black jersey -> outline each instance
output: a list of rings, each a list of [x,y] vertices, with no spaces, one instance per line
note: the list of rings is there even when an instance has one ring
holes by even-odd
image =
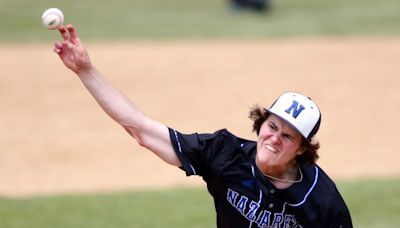
[[[319,166],[313,165],[299,164],[304,177],[302,181],[294,184],[286,189],[277,189],[260,172],[255,164],[256,142],[239,138],[224,129],[211,134],[182,134],[175,130],[169,129],[172,144],[182,164],[182,168],[188,175],[200,175],[207,184],[208,190],[213,197],[217,216],[217,227],[225,228],[258,227],[302,227],[306,228],[315,227],[321,228],[336,227],[352,227],[351,219],[348,208],[332,180],[327,176]]]

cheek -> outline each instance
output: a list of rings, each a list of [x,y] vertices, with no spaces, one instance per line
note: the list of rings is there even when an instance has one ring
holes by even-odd
[[[296,140],[296,142],[292,142],[288,145],[288,149],[289,148],[296,153],[296,154],[301,153],[302,150],[301,145],[301,140]]]
[[[292,145],[288,146],[286,150],[288,155],[289,156],[294,158],[295,157],[298,155],[299,155],[303,152],[301,152],[298,145],[296,144],[297,145]]]
[[[258,138],[265,138],[269,136],[270,134],[271,136],[271,133],[268,128],[268,126],[267,128],[264,124],[260,129],[258,136]]]
[[[256,158],[256,160],[262,164],[266,163],[270,163],[272,161],[276,160],[276,156],[275,154],[275,159],[273,155],[268,153],[268,152],[263,150],[261,146],[260,145],[257,149]]]

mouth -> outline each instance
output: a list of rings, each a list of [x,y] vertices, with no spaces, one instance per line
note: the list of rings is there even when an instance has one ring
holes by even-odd
[[[265,147],[272,152],[276,153],[277,151],[277,149],[273,147],[273,146],[269,144],[265,144]]]

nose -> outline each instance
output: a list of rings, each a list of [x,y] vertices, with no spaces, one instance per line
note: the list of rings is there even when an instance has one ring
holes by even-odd
[[[275,133],[271,135],[271,139],[270,137],[272,143],[275,144],[280,144],[281,142],[281,135],[279,133]]]

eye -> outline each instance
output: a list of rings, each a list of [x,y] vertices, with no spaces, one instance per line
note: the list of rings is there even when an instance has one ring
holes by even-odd
[[[272,122],[269,122],[268,124],[269,128],[273,130],[277,130],[277,126]]]
[[[294,141],[295,140],[294,137],[288,134],[283,134],[283,136],[286,140],[287,139],[291,141]]]

